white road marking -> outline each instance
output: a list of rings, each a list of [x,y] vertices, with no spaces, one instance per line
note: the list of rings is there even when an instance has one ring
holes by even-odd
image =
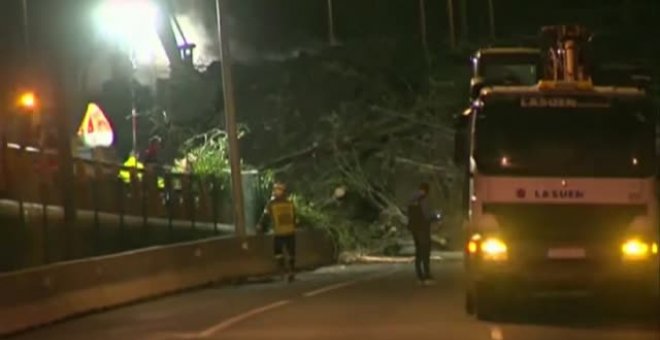
[[[292,302],[289,300],[281,300],[262,307],[256,308],[239,315],[233,317],[225,320],[222,322],[204,331],[199,333],[203,337],[208,337],[216,333],[224,330],[240,322],[255,316],[266,312],[286,305]]]
[[[279,308],[292,302],[289,300],[281,300],[261,307],[252,309],[248,311],[225,320],[205,330],[195,333],[185,333],[171,334],[172,337],[180,339],[191,339],[208,338],[231,327],[236,324],[245,320],[274,309]]]
[[[312,297],[318,295],[335,290],[350,286],[356,284],[362,280],[354,280],[352,281],[344,282],[331,285],[318,289],[304,293],[303,292],[302,296],[307,297]]]
[[[383,273],[372,275],[358,279],[353,280],[345,282],[342,282],[324,287],[311,291],[302,294],[303,297],[311,297],[332,291],[351,286],[356,284],[362,282],[391,275],[395,273],[398,269],[394,269],[387,272],[383,274]]]
[[[187,339],[194,339],[207,338],[226,330],[236,324],[258,315],[286,305],[293,302],[290,300],[282,300],[260,307],[252,309],[248,311],[225,320],[205,330],[194,333],[175,333],[161,334],[164,338]],[[311,297],[350,286],[354,285],[361,282],[391,275],[395,273],[399,269],[395,269],[382,274],[372,275],[359,279],[330,285],[311,291],[302,294],[303,297]]]

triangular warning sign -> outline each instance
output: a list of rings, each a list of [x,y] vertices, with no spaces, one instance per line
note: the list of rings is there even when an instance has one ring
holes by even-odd
[[[92,147],[106,147],[111,146],[114,140],[114,133],[108,119],[98,105],[94,103],[89,103],[81,124],[78,130],[78,134],[85,146]]]

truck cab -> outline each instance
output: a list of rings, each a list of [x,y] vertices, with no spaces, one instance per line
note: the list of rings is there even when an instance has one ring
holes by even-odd
[[[548,48],[528,52],[523,81],[503,83],[490,73],[481,69],[483,62],[474,70],[480,81],[480,90],[460,117],[457,131],[455,163],[463,166],[467,180],[464,189],[465,224],[466,310],[482,319],[495,319],[515,300],[547,293],[572,296],[576,293],[602,297],[621,296],[628,301],[638,301],[640,309],[658,305],[660,286],[658,245],[660,241],[658,213],[656,132],[658,107],[644,87],[615,84],[594,84],[583,52],[587,32],[580,27],[546,27]],[[485,60],[483,50],[477,53],[480,62]]]
[[[490,86],[496,86],[533,85],[537,83],[540,78],[541,70],[541,54],[540,50],[536,48],[518,47],[491,47],[481,49],[476,52],[471,59],[472,75],[470,86],[470,99],[473,100],[477,98],[482,88]]]
[[[647,303],[658,296],[658,215],[656,186],[655,111],[651,102],[644,92],[634,88],[612,88],[602,87],[566,89],[547,89],[540,85],[528,87],[495,87],[484,89],[470,113],[471,160],[466,252],[466,266],[468,275],[467,308],[482,317],[491,317],[514,297],[551,292],[600,294],[604,297],[614,294],[639,294]]]

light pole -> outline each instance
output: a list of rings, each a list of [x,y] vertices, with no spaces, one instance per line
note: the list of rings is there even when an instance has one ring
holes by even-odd
[[[152,62],[152,58],[162,47],[156,31],[157,19],[159,15],[159,9],[154,1],[131,1],[107,0],[100,4],[95,13],[94,18],[104,36],[118,46],[123,51],[128,53],[131,64],[131,73],[129,86],[131,98],[131,113],[125,118],[130,119],[131,129],[132,154],[137,156],[138,148],[138,136],[137,123],[138,115],[136,107],[136,90],[133,76],[139,64],[147,59],[147,63]]]
[[[460,0],[459,3],[459,12],[461,23],[461,37],[463,42],[467,42],[469,35],[469,34],[468,11],[467,0]]]
[[[496,35],[495,24],[494,2],[494,1],[495,0],[488,0],[489,19],[490,35],[491,40],[495,40]]]
[[[447,0],[448,21],[449,23],[449,38],[450,46],[452,50],[455,49],[456,45],[455,21],[454,18],[454,7],[453,0]]]
[[[23,0],[21,1],[22,11],[22,16],[23,34],[25,49],[26,58],[30,58],[30,39],[29,26],[28,5],[27,0]]]
[[[229,38],[227,14],[227,0],[216,0],[216,11],[219,45],[220,49],[223,81],[224,111],[229,148],[229,158],[231,174],[231,184],[233,200],[235,232],[237,237],[243,240],[243,247],[247,246],[244,240],[246,235],[242,181],[238,135],[236,120],[236,110],[234,88],[231,64],[231,59],[228,36]]]
[[[26,91],[21,94],[18,99],[18,106],[22,115],[19,119],[21,127],[20,136],[20,145],[23,150],[29,146],[42,146],[37,143],[41,140],[38,135],[38,130],[40,121],[39,112],[37,111],[38,99],[34,92],[30,91]]]
[[[328,24],[328,34],[329,44],[334,47],[337,43],[335,32],[334,23],[334,15],[333,0],[327,0],[327,4]]]
[[[425,0],[419,0],[419,6],[420,28],[420,34],[424,51],[427,52],[428,48],[427,33],[427,27],[426,8],[426,4]]]
[[[131,113],[130,117],[131,121],[132,150],[132,156],[138,157],[137,134],[137,122],[138,114],[137,116],[136,97],[136,93],[135,84],[133,80],[133,75],[135,74],[137,67],[135,55],[134,51],[130,51],[131,65],[131,74],[129,88],[130,86],[131,104]]]

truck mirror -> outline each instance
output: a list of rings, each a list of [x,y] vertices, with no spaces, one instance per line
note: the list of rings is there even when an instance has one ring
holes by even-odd
[[[485,87],[485,83],[483,78],[479,77],[476,77],[471,79],[470,86],[470,100],[471,102],[475,100],[480,96],[481,90]]]

